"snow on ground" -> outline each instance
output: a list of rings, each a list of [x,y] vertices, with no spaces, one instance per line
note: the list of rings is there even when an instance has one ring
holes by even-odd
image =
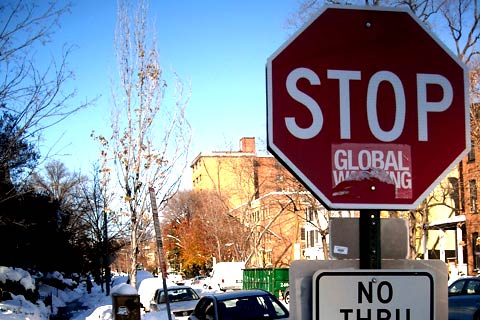
[[[106,295],[100,286],[94,283],[90,293],[87,292],[86,282],[82,282],[74,290],[68,289],[62,290],[46,285],[41,285],[39,289],[40,296],[45,297],[52,295],[52,306],[45,306],[43,302],[39,300],[36,304],[29,302],[21,295],[17,296],[13,295],[11,300],[0,301],[0,320],[48,320],[52,314],[56,314],[59,308],[67,306],[73,302],[82,309],[75,312],[71,320],[112,320],[112,297]],[[19,282],[27,289],[31,289],[35,285],[34,281],[26,271],[18,268],[9,268],[0,266],[0,282],[5,282],[6,279]],[[126,284],[127,277],[117,277],[112,280],[113,286],[110,293],[113,293],[120,289],[124,294],[126,286],[130,289],[129,293],[140,292]],[[151,320],[155,319],[166,320],[169,318],[166,313],[155,312],[145,313],[142,307],[141,314],[141,320]],[[158,281],[148,280],[142,287],[141,294],[153,295],[156,289],[162,281]],[[62,282],[72,284],[70,279],[63,279],[60,273],[54,273],[46,276],[54,277]],[[147,273],[143,273],[137,277],[139,281],[138,288],[143,280],[153,277]],[[192,286],[200,295],[204,292],[202,288]],[[152,297],[141,297],[141,301],[150,301]],[[172,314],[172,320],[176,318]],[[168,282],[169,285],[173,284]]]
[[[81,298],[84,305],[88,305],[89,309],[83,311],[75,316],[72,320],[112,320],[112,301],[110,296],[106,297],[104,293],[98,292],[99,288],[98,286],[95,293],[93,289],[91,295],[85,295]],[[143,280],[139,286],[141,290],[139,292],[141,301],[150,301],[153,296],[156,289],[161,287],[162,282],[162,278],[155,278],[155,280]],[[167,320],[169,316],[164,312],[151,312],[145,313],[141,308],[141,320],[151,320],[156,319],[163,320]],[[200,294],[208,292],[203,289],[204,288],[191,286]],[[123,291],[122,284],[118,284],[112,288],[111,293],[114,293],[120,287]],[[152,297],[142,296],[146,293]],[[167,285],[172,285],[173,283],[168,282]],[[172,320],[176,319],[172,314]]]
[[[69,305],[73,303],[82,310],[74,311],[74,314],[71,320],[109,320],[113,319],[112,312],[112,296],[107,296],[100,286],[94,283],[90,293],[88,293],[86,283],[82,282],[74,290],[68,289],[62,290],[46,285],[41,285],[39,289],[40,295],[44,297],[52,295],[52,306],[46,306],[40,301],[35,304],[28,301],[21,295],[13,296],[11,300],[4,301],[0,301],[0,320],[48,320],[52,314],[56,314],[59,308]],[[152,300],[149,296],[154,294],[155,290],[163,284],[160,278],[151,279],[153,276],[143,273],[138,277],[139,283],[137,286],[142,290],[137,290],[126,284],[127,277],[117,277],[111,280],[113,285],[110,293],[134,294],[137,292],[141,295],[140,300],[143,302]],[[26,289],[31,288],[34,281],[27,272],[20,269],[0,267],[0,282],[5,282],[6,279],[20,282]],[[168,320],[167,312],[153,312],[145,313],[142,307],[141,312],[141,320]],[[196,286],[190,286],[201,295],[213,291],[203,289],[202,285]],[[55,277],[65,283],[69,283],[70,279],[64,279],[59,273],[50,275]],[[172,314],[172,320],[176,319]],[[172,285],[171,281],[166,284]],[[145,279],[149,279],[142,284]]]

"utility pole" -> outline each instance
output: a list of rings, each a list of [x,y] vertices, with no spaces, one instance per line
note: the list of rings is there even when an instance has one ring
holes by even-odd
[[[163,244],[162,239],[161,230],[158,217],[158,212],[155,195],[155,189],[152,187],[150,187],[149,190],[151,202],[152,213],[155,233],[157,248],[159,260],[163,282],[163,289],[165,297],[168,317],[169,320],[172,320],[171,316],[171,312],[166,281],[167,277],[166,263],[163,251]]]

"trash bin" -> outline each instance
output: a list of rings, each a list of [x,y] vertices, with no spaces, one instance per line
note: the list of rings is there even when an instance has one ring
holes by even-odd
[[[112,299],[112,312],[113,320],[141,320],[140,311],[141,304],[140,301],[140,297],[136,289],[131,286],[127,284],[120,284],[120,285],[113,287],[111,295]]]

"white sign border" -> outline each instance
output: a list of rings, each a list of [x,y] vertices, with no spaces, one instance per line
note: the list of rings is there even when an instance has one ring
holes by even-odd
[[[320,270],[314,273],[312,280],[312,320],[325,320],[320,318],[319,309],[319,305],[316,301],[319,295],[319,284],[321,277],[330,276],[383,276],[398,276],[415,277],[420,276],[428,278],[430,286],[429,290],[430,294],[429,297],[430,303],[429,301],[430,318],[421,320],[435,320],[435,293],[434,276],[430,271],[421,269],[416,270],[394,269],[358,269],[356,270],[343,270],[339,271],[329,270]]]
[[[381,7],[372,7],[349,5],[334,5],[328,4],[321,7],[316,14],[286,41],[270,56],[267,58],[266,69],[267,105],[267,146],[280,160],[326,207],[331,210],[341,209],[344,210],[352,209],[356,210],[367,209],[398,210],[412,210],[418,207],[420,204],[449,173],[452,172],[456,165],[464,159],[470,150],[471,146],[470,127],[470,113],[469,84],[468,69],[458,57],[432,32],[409,10],[403,8]],[[351,203],[333,202],[320,190],[315,185],[275,144],[273,140],[273,118],[272,63],[275,58],[306,29],[323,13],[331,8],[335,9],[389,11],[407,13],[463,70],[464,78],[465,126],[465,139],[466,147],[428,187],[424,191],[421,195],[412,202],[403,204],[397,203]]]

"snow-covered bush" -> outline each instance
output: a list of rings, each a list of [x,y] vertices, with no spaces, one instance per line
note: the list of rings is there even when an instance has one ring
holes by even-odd
[[[61,290],[70,289],[72,290],[77,287],[78,283],[75,281],[69,278],[65,278],[64,275],[57,271],[47,273],[41,280],[43,284],[45,284],[56,288]]]
[[[0,301],[9,300],[15,295],[20,295],[29,301],[36,302],[38,298],[38,293],[35,284],[35,280],[31,276],[29,272],[24,270],[20,268],[14,268],[10,267],[0,266]]]

